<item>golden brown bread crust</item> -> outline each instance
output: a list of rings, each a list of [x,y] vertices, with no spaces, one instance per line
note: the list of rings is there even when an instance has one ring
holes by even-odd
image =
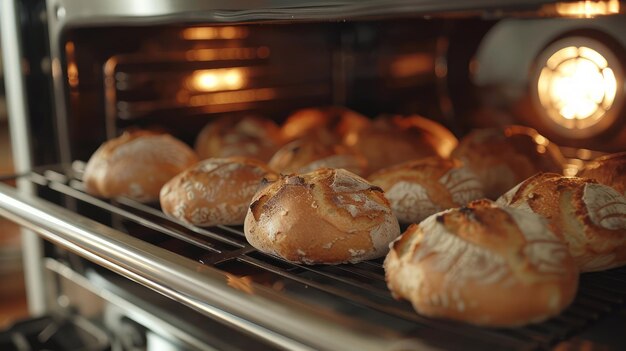
[[[393,116],[377,118],[370,126],[348,133],[344,138],[344,143],[366,158],[368,165],[368,173],[370,174],[378,170],[392,166],[400,163],[432,156],[438,156],[447,157],[451,149],[457,142],[455,137],[443,127],[434,122],[421,117],[415,116],[407,117]]]
[[[160,190],[163,185],[178,173],[197,162],[197,155],[185,144],[169,135],[144,131],[126,132],[119,137],[108,141],[102,144],[91,157],[87,164],[83,178],[87,192],[97,196],[108,198],[119,196],[126,196],[142,202],[148,202],[158,200]]]
[[[412,115],[404,117],[395,117],[394,121],[402,130],[409,130],[413,129],[418,130],[422,133],[421,135],[435,148],[439,156],[446,158],[450,156],[451,152],[455,149],[458,144],[458,140],[450,130],[433,120],[417,115]]]
[[[467,207],[452,209],[430,216],[418,225],[412,224],[399,239],[394,242],[384,264],[388,285],[395,297],[409,300],[420,314],[457,320],[479,325],[503,327],[516,326],[544,320],[557,314],[570,304],[575,295],[578,281],[578,271],[564,243],[548,230],[544,219],[530,212],[509,208],[499,208],[487,199],[470,203]]]
[[[393,215],[381,189],[370,184],[363,179],[345,170],[321,169],[313,172],[296,176],[285,176],[261,190],[254,196],[245,220],[244,231],[248,242],[261,251],[279,256],[289,261],[310,264],[336,264],[348,262],[356,262],[383,256],[388,250],[388,244],[400,234],[399,224]]]
[[[483,184],[486,197],[494,200],[523,180],[539,172],[549,172],[562,173],[563,163],[563,157],[558,147],[539,134],[533,129],[520,126],[510,126],[503,130],[493,129],[482,129],[473,131],[463,138],[456,149],[452,152],[452,156],[461,160],[477,175]]]
[[[307,137],[290,142],[277,151],[268,163],[271,168],[279,172],[284,174],[307,173],[322,168],[342,168],[359,175],[363,174],[366,168],[366,160],[353,151],[342,145],[321,143],[315,137]]]
[[[497,203],[534,212],[548,219],[551,229],[568,244],[570,252],[580,268],[581,272],[604,270],[626,264],[626,199],[615,190],[605,185],[597,184],[594,180],[575,177],[564,177],[557,174],[541,173],[526,180],[500,198]]]
[[[626,197],[626,152],[621,152],[600,157],[586,164],[579,174],[580,177],[594,179],[600,183],[612,187]]]
[[[484,197],[481,183],[474,173],[457,160],[448,160],[437,157],[430,157],[424,159],[407,162],[381,170],[369,176],[368,180],[375,185],[379,186],[385,191],[385,195],[390,202],[395,215],[401,222],[410,223],[418,223],[428,216],[446,209],[464,205],[471,201],[479,199]]]
[[[272,121],[261,117],[253,116],[248,116],[241,118],[236,118],[229,116],[208,123],[201,131],[196,139],[195,149],[200,159],[230,157],[239,156],[255,158],[262,161],[267,162],[278,148],[281,146],[282,142],[279,127]]]
[[[275,179],[279,176],[261,162],[254,159],[238,157],[230,158],[214,158],[205,160],[179,174],[163,186],[160,195],[160,201],[163,212],[172,217],[197,226],[232,225],[239,225],[243,224],[248,207],[253,196],[258,189],[263,179]]]
[[[312,137],[322,142],[331,144],[339,142],[343,136],[352,131],[357,130],[369,125],[369,120],[364,116],[356,112],[343,107],[331,106],[332,107],[312,108],[307,108],[296,111],[289,116],[281,128],[281,132],[284,140],[289,141],[307,137]]]

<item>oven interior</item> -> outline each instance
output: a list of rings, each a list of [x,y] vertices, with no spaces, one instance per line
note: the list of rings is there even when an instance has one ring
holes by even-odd
[[[622,101],[623,88],[618,84],[605,114],[595,126],[600,128],[577,126],[558,128],[545,113],[546,107],[537,101],[538,70],[546,64],[546,51],[576,46],[601,46],[600,54],[616,58],[608,63],[617,81],[622,82],[626,24],[620,15],[593,19],[527,18],[488,19],[482,18],[406,18],[320,23],[266,23],[216,26],[180,25],[81,28],[68,30],[63,37],[64,69],[71,159],[86,160],[101,142],[130,127],[151,127],[164,129],[191,143],[197,130],[216,117],[255,114],[271,118],[280,123],[294,110],[304,107],[338,105],[350,108],[372,118],[383,114],[422,115],[440,122],[460,137],[472,128],[521,124],[532,127],[564,148],[583,148],[602,152],[621,151],[626,135],[623,122]]]
[[[127,199],[103,200],[84,194],[81,178],[84,163],[102,142],[129,128],[153,128],[165,130],[192,145],[197,132],[215,117],[257,114],[282,122],[295,109],[313,106],[342,105],[372,118],[384,114],[419,114],[438,121],[460,138],[472,128],[516,124],[529,125],[559,145],[574,168],[600,153],[622,151],[626,144],[621,61],[625,63],[626,23],[621,15],[583,19],[530,16],[475,16],[452,14],[429,17],[372,18],[354,21],[292,22],[285,21],[233,24],[188,23],[67,28],[60,43],[63,55],[60,67],[64,80],[65,123],[57,123],[49,145],[56,145],[55,166],[39,166],[21,178],[35,188],[38,196],[97,222],[193,261],[200,273],[205,266],[225,272],[230,288],[252,294],[259,286],[328,316],[328,320],[390,340],[389,349],[435,348],[473,350],[496,349],[548,349],[565,341],[564,348],[587,343],[598,346],[618,340],[625,325],[626,269],[582,275],[577,300],[560,315],[540,324],[511,329],[481,328],[421,317],[406,302],[394,301],[386,287],[381,260],[338,266],[307,266],[289,263],[258,252],[246,243],[241,227],[195,228],[167,219],[155,204],[144,205]],[[253,342],[262,349],[278,346],[237,329],[226,327],[195,311],[56,246],[47,243],[45,267],[56,290],[50,293],[50,305],[99,320],[114,334],[120,349],[158,349],[160,335],[167,335],[181,349],[245,349]],[[608,105],[604,100],[596,106],[603,111],[593,127],[556,125],[535,95],[547,52],[562,43],[568,46],[597,45],[617,59],[608,63],[618,83]],[[102,291],[109,291],[106,307],[92,305],[93,295],[102,296]],[[67,149],[54,141],[66,135]]]

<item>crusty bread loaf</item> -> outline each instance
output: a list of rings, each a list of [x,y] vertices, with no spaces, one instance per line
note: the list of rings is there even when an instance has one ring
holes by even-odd
[[[307,174],[288,176],[284,176],[279,180],[269,185],[254,196],[245,220],[244,231],[248,242],[261,251],[279,256],[289,261],[310,264],[322,263],[326,264],[353,263],[382,256],[387,253],[389,243],[400,234],[399,225],[381,189],[370,184],[363,179],[345,170],[321,169]]]
[[[379,117],[370,125],[347,134],[344,138],[344,143],[366,158],[368,165],[368,174],[407,161],[433,156],[439,156],[446,157],[456,144],[456,138],[443,127],[434,122],[418,116],[407,117],[393,116],[391,117]]]
[[[568,244],[570,252],[580,268],[582,272],[605,270],[626,264],[626,199],[614,189],[597,183],[593,180],[575,177],[564,177],[558,174],[540,173],[524,181],[497,200],[499,204],[532,211],[548,219],[551,229]]]
[[[562,173],[563,165],[563,157],[558,147],[539,134],[533,129],[520,126],[510,126],[503,130],[495,129],[481,129],[473,131],[463,138],[457,148],[452,152],[452,157],[462,160],[479,178],[483,184],[486,197],[495,200],[505,192],[523,180],[538,172],[549,172]]]
[[[418,225],[412,224],[393,245],[384,263],[388,286],[396,298],[408,299],[420,314],[462,321],[478,325],[502,327],[517,326],[544,320],[559,313],[573,300],[577,289],[578,271],[564,243],[553,233],[549,231],[544,219],[537,215],[523,210],[495,206],[491,201],[483,199],[471,203],[466,207],[452,209],[430,216]]]
[[[282,135],[285,141],[291,141],[307,137],[314,138],[322,142],[331,144],[339,142],[347,133],[361,129],[369,124],[369,120],[364,116],[356,112],[343,107],[331,106],[332,107],[314,108],[307,108],[296,111],[289,116],[281,128]]]
[[[580,172],[579,175],[580,177],[596,179],[599,183],[610,186],[626,197],[626,152],[618,153],[602,156],[586,164]]]
[[[277,151],[268,163],[271,168],[283,174],[306,173],[322,168],[342,168],[359,175],[363,174],[366,168],[366,160],[345,146],[337,144],[327,144],[320,142],[315,137],[307,137],[290,142]]]
[[[277,179],[278,175],[271,170],[263,163],[254,159],[238,157],[230,158],[213,158],[205,160],[179,174],[163,186],[160,195],[160,201],[163,212],[172,217],[197,226],[232,225],[239,225],[243,224],[251,199],[260,186],[263,179]]]
[[[208,123],[201,131],[196,139],[195,149],[200,159],[242,156],[254,158],[267,162],[276,151],[282,144],[279,127],[272,121],[258,116],[248,116],[241,118],[235,118],[231,116],[227,116]]]
[[[474,173],[457,160],[448,160],[437,157],[430,157],[424,159],[411,161],[387,168],[374,173],[367,179],[372,183],[382,188],[385,192],[385,196],[390,202],[394,213],[401,223],[418,223],[427,217],[443,210],[464,205],[471,201],[479,199],[484,197],[481,183]]]
[[[397,116],[393,119],[395,124],[399,126],[403,130],[415,130],[419,131],[421,136],[428,141],[428,143],[434,147],[438,155],[445,158],[449,157],[451,153],[458,145],[458,140],[451,131],[442,125],[435,121],[418,115],[412,115],[401,117]]]
[[[148,202],[158,200],[160,190],[163,185],[178,173],[197,162],[197,155],[185,144],[169,135],[144,131],[126,132],[119,137],[103,143],[88,161],[83,177],[86,191],[94,195],[109,198],[120,196],[126,196],[142,202]]]

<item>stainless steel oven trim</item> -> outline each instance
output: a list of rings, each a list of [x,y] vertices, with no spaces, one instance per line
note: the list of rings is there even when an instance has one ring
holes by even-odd
[[[219,270],[204,266],[83,217],[68,210],[36,198],[23,194],[6,185],[0,184],[0,214],[36,232],[44,238],[83,257],[223,322],[256,335],[278,346],[293,350],[326,349],[392,350],[399,346],[406,347],[406,340],[355,320],[343,320],[302,305],[259,285],[253,285],[254,295],[230,287],[227,283],[228,276]],[[415,341],[420,349],[428,349],[428,346]]]
[[[28,172],[32,167],[31,148],[29,141],[29,112],[25,92],[25,84],[21,57],[22,49],[21,45],[16,0],[4,0],[0,6],[0,34],[2,38],[2,56],[4,68],[4,81],[15,172],[20,173]],[[42,260],[43,250],[42,240],[33,232],[26,229],[21,229],[24,263],[25,279],[27,290],[27,296],[30,314],[43,314],[47,309],[45,296],[43,264]],[[34,190],[31,183],[23,179],[17,178],[17,186],[23,193],[32,194]]]
[[[469,12],[474,11],[486,12],[507,9],[536,9],[543,5],[556,2],[552,0],[450,0],[445,2],[428,0],[277,0],[260,1],[242,0],[237,1],[221,0],[204,1],[184,0],[111,0],[107,1],[89,0],[48,0],[49,13],[57,24],[63,27],[67,25],[106,25],[138,23],[190,22],[194,21],[223,22],[269,20],[332,20],[385,15],[430,14],[455,11]]]

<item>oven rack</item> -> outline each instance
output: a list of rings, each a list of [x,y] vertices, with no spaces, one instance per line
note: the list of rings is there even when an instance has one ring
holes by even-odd
[[[310,266],[291,263],[257,251],[246,242],[241,227],[226,227],[198,228],[168,218],[154,205],[142,204],[126,198],[109,201],[94,197],[84,192],[81,177],[84,164],[76,162],[71,165],[47,166],[13,177],[34,185],[37,194],[26,195],[7,185],[0,184],[0,214],[14,220],[68,250],[225,323],[247,331],[281,347],[292,349],[347,349],[378,350],[431,349],[439,348],[468,350],[499,349],[547,349],[583,331],[611,312],[624,307],[626,296],[626,268],[582,275],[579,290],[574,303],[561,314],[543,323],[510,329],[481,328],[454,322],[427,318],[415,313],[410,304],[394,300],[386,287],[381,259],[352,265]]]

